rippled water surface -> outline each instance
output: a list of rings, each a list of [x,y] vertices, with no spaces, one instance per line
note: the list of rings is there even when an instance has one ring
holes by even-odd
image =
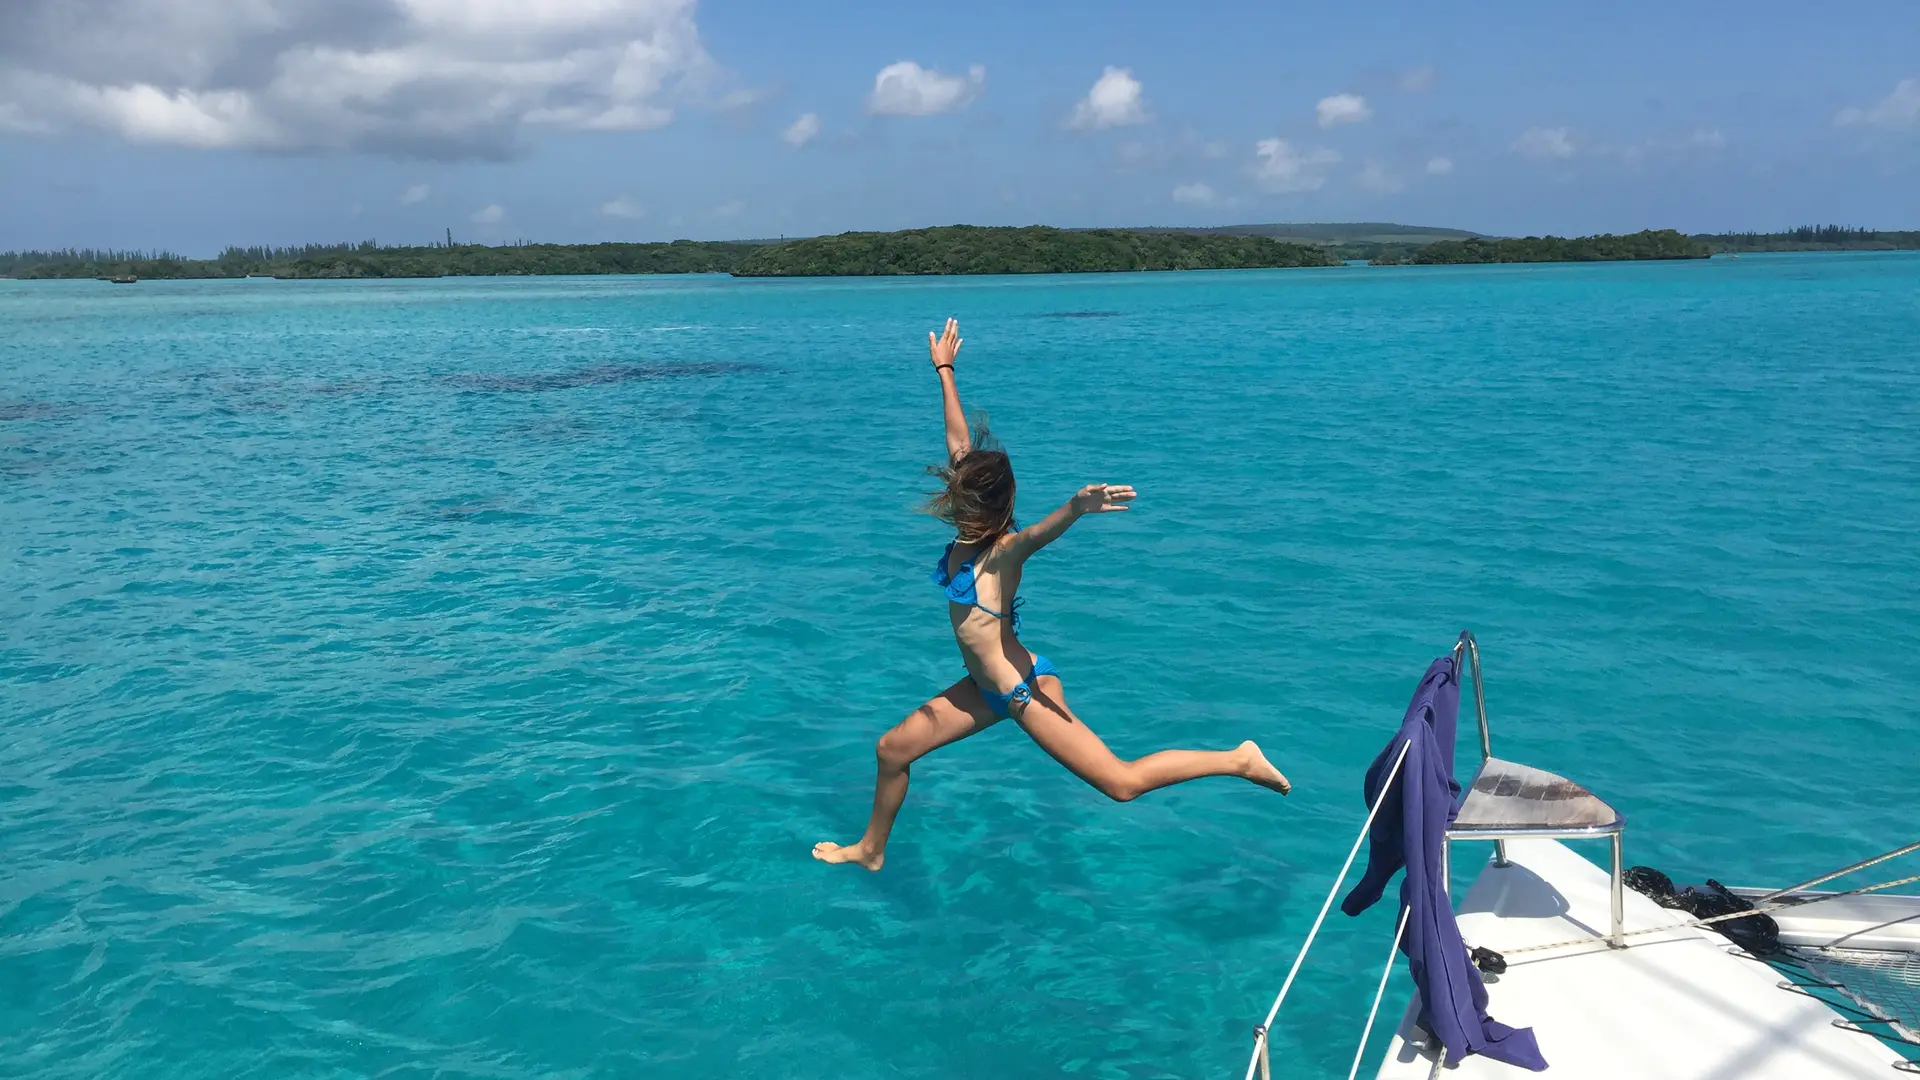
[[[1427,662],[1468,626],[1482,639],[1498,749],[1594,786],[1628,813],[1628,857],[1685,878],[1782,883],[1914,837],[1920,737],[1920,257],[1876,254],[1588,267],[1382,269],[942,281],[520,280],[405,283],[0,283],[0,1073],[46,1077],[871,1077],[1232,1075],[1363,813],[1358,787]],[[945,538],[915,507],[942,439],[922,335],[950,313],[963,319],[962,387],[1013,452],[1029,517],[1091,480],[1134,483],[1137,512],[1082,522],[1028,572],[1027,639],[1061,665],[1074,707],[1122,753],[1259,738],[1298,786],[1288,800],[1233,781],[1204,781],[1119,807],[1079,784],[1007,724],[922,762],[882,874],[812,862],[813,841],[856,837],[869,804],[873,738],[961,670],[928,569]],[[1291,1075],[1344,1075],[1393,912],[1335,921],[1276,1033]]]

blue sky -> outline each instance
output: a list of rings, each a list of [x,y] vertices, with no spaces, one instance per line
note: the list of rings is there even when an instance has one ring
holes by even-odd
[[[955,223],[1097,225],[1386,220],[1513,234],[1641,229],[1769,229],[1819,221],[1920,228],[1920,3],[1321,4],[1240,2],[960,4],[743,0],[182,0],[5,0],[0,18],[0,249],[73,245],[160,246],[205,255],[228,243],[435,239],[572,241],[755,237]]]

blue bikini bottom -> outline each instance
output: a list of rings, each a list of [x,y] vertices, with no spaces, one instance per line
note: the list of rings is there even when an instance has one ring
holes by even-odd
[[[1058,672],[1053,663],[1043,656],[1034,655],[1032,672],[1027,681],[1022,681],[1005,693],[999,693],[975,681],[990,709],[997,718],[1003,719],[1010,718],[1010,704],[1017,703],[1024,707],[1031,700],[1032,692],[1029,683],[1044,675],[1058,676]]]

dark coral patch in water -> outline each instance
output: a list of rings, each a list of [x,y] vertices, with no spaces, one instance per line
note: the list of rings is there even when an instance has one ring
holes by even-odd
[[[452,376],[446,381],[465,391],[487,393],[538,393],[586,387],[668,379],[732,374],[761,370],[757,365],[726,362],[675,364],[647,364],[635,363],[599,365],[558,372],[533,374],[477,373]]]
[[[20,401],[12,402],[0,401],[0,422],[49,418],[57,416],[67,411],[52,403],[31,401]]]

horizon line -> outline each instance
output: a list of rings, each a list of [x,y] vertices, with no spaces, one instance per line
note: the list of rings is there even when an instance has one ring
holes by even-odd
[[[1664,229],[1645,228],[1624,232],[1600,232],[1577,235],[1538,233],[1523,236],[1477,232],[1460,228],[1377,221],[1255,222],[1212,226],[1192,225],[1064,226],[1035,223],[1024,225],[974,225],[962,222],[895,229],[854,229],[838,232],[700,241],[686,236],[669,240],[607,240],[573,241],[514,239],[495,242],[438,240],[412,243],[381,243],[377,238],[280,244],[228,244],[207,257],[160,249],[121,249],[82,246],[0,249],[0,257],[88,252],[135,256],[152,261],[165,258],[202,262],[216,261],[228,252],[253,249],[284,250],[372,245],[376,250],[427,249],[458,247],[506,248],[540,246],[568,247],[668,245],[672,244],[767,245],[855,234],[883,235],[955,227],[989,229],[1050,228],[1072,233],[1089,231],[1217,233],[1242,229],[1374,228],[1382,232],[1400,229],[1461,235],[1436,237],[1425,242],[1551,238],[1580,239],[1596,236],[1623,236]],[[1671,229],[1689,237],[1785,236],[1802,229],[1842,229],[1875,234],[1920,232],[1920,228],[1900,229],[1830,224],[1796,226],[1768,231],[1755,230],[1700,232]],[[1264,238],[1313,245],[1421,243],[1421,241],[1380,241],[1360,239],[1270,236]]]

